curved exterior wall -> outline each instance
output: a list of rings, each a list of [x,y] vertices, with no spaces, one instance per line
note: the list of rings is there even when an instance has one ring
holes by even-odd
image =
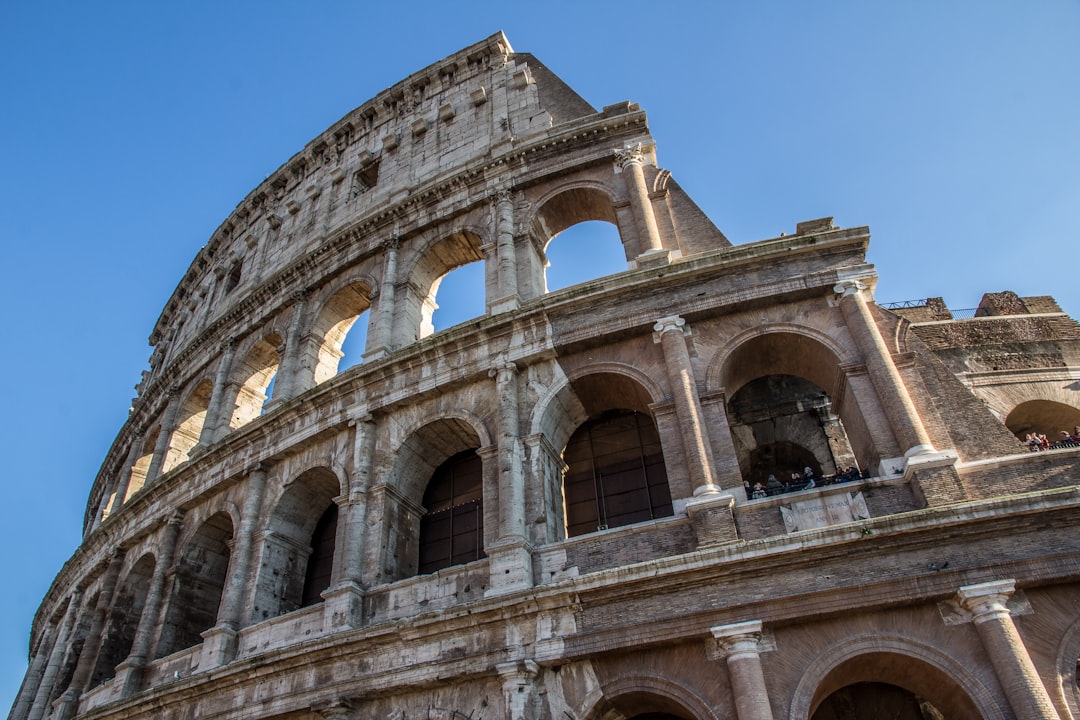
[[[1028,454],[1003,422],[1008,403],[1051,398],[1062,418],[1080,410],[1079,392],[1052,383],[1080,375],[1078,324],[1038,297],[992,339],[954,323],[876,307],[866,228],[838,229],[827,219],[802,223],[792,235],[734,247],[659,165],[644,112],[627,102],[596,111],[531,56],[515,53],[500,33],[404,80],[335,123],[244,199],[196,257],[153,329],[151,368],[89,494],[83,543],[55,580],[34,622],[28,672],[11,717],[187,718],[430,717],[582,718],[659,713],[686,718],[805,718],[853,683],[887,683],[928,701],[949,717],[1075,717],[1080,649],[1079,449]],[[607,498],[604,513],[646,491],[653,517],[568,537],[573,448],[589,447],[594,468],[614,469],[593,437],[613,427],[627,416],[658,438],[637,447],[649,488]],[[627,272],[547,294],[544,273],[548,241],[565,228],[589,219],[615,224],[625,252]],[[418,575],[421,554],[432,551],[432,484],[462,453],[480,458],[476,491],[446,504],[474,508],[475,557]],[[435,334],[430,320],[441,277],[469,262],[484,263],[485,315]],[[785,457],[813,464],[820,478],[857,465],[861,479],[754,498],[743,485]],[[1037,342],[1036,367],[987,371],[973,361],[991,340],[1009,350]],[[368,334],[362,364],[337,372],[342,340],[359,321]]]

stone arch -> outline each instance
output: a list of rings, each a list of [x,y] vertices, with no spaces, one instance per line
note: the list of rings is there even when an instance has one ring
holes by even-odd
[[[882,452],[854,394],[849,392],[849,374],[861,372],[861,365],[853,362],[854,356],[831,337],[812,328],[783,323],[748,330],[733,338],[713,356],[707,371],[707,384],[710,390],[724,389],[726,411],[743,478],[749,481],[753,473],[751,459],[754,449],[775,442],[792,442],[810,451],[829,472],[839,472],[852,462],[862,468],[875,468]],[[766,395],[761,396],[754,384],[763,385]],[[797,389],[779,395],[780,388]]]
[[[982,684],[966,666],[937,648],[909,638],[876,635],[851,638],[828,648],[811,661],[794,689],[788,720],[808,720],[824,699],[840,688],[860,682],[884,682],[904,689],[928,700],[946,717],[961,720],[1005,720],[1010,714],[999,705],[992,692]]]
[[[1080,718],[1080,620],[1077,620],[1066,630],[1058,647],[1056,662],[1057,675],[1060,679],[1060,685],[1054,688],[1050,695],[1058,700],[1059,705],[1064,705],[1073,718]]]
[[[268,389],[278,370],[281,359],[279,349],[283,343],[282,337],[277,331],[271,331],[252,344],[242,358],[233,374],[235,389],[235,400],[228,426],[233,429],[241,427],[259,416],[268,397]]]
[[[1059,431],[1073,432],[1075,427],[1080,427],[1080,408],[1057,401],[1044,399],[1033,399],[1019,403],[1009,411],[1005,419],[1005,425],[1018,439],[1023,440],[1028,433],[1038,433],[1046,435],[1051,443],[1059,441]]]
[[[719,720],[723,716],[718,715],[707,700],[683,685],[656,675],[626,675],[603,684],[602,690],[591,693],[583,700],[575,716],[587,720],[605,720],[611,717],[633,718],[640,715],[670,716],[684,720]]]
[[[614,527],[624,523],[671,515],[671,499],[679,491],[670,487],[662,442],[665,434],[653,412],[653,404],[664,398],[661,388],[643,372],[631,366],[614,362],[592,364],[572,372],[563,382],[549,390],[534,409],[531,420],[532,432],[542,434],[547,442],[536,447],[549,447],[560,456],[558,462],[537,462],[533,468],[542,478],[543,495],[552,507],[546,508],[549,538],[558,539],[581,532],[591,522],[595,528]],[[626,515],[613,525],[605,520],[607,506],[617,497],[628,502]],[[609,454],[598,455],[592,440],[593,427],[616,441]],[[611,477],[613,482],[605,485],[601,477],[630,462],[632,455],[638,460],[634,468],[624,467]]]
[[[119,586],[113,599],[113,605],[109,612],[91,683],[92,688],[114,677],[115,669],[130,653],[142,614],[151,580],[156,564],[156,557],[151,553],[146,553],[139,558],[129,570],[124,580]]]
[[[343,356],[342,346],[349,332],[371,307],[374,283],[368,278],[354,280],[335,288],[321,305],[314,317],[304,347],[300,371],[306,377],[298,382],[298,388],[306,388],[309,384],[316,385],[337,375],[340,360]],[[311,379],[307,382],[308,374]]]
[[[231,514],[223,510],[215,513],[197,526],[180,548],[172,581],[165,619],[160,628],[155,657],[160,658],[202,643],[201,633],[215,625],[219,606],[223,595],[231,555],[230,548],[235,525]]]
[[[609,223],[616,231],[622,250],[622,259],[626,264],[622,269],[626,269],[632,258],[638,254],[631,244],[634,233],[626,230],[633,225],[630,216],[621,217],[616,209],[617,193],[603,182],[578,180],[553,188],[537,200],[526,226],[535,245],[535,250],[539,256],[538,268],[542,275],[534,284],[546,293],[549,284],[546,276],[549,265],[548,250],[551,242],[562,233],[570,228],[586,222],[598,222]]]
[[[401,276],[408,279],[407,287],[399,289],[395,299],[400,308],[398,325],[405,344],[434,333],[433,316],[437,307],[436,298],[442,279],[450,272],[460,267],[486,259],[482,250],[484,243],[481,235],[471,230],[457,230],[415,248],[412,265]]]
[[[208,379],[204,379],[191,390],[181,406],[162,467],[163,473],[188,460],[191,452],[199,441],[209,406],[213,383]]]
[[[609,387],[619,386],[620,390],[625,391],[624,401],[633,405],[627,409],[648,413],[650,405],[664,400],[664,391],[649,375],[637,368],[623,363],[600,361],[574,370],[559,383],[551,387],[535,404],[530,420],[531,434],[543,433],[552,447],[563,448],[576,427],[586,420],[590,415],[611,407],[600,399],[596,388],[590,388],[586,379],[590,376],[609,376]],[[579,396],[579,392],[585,393],[584,397]]]
[[[527,226],[544,251],[553,238],[566,229],[581,222],[592,221],[606,221],[618,227],[625,246],[627,234],[621,231],[615,209],[617,194],[605,182],[578,180],[562,184],[548,191],[534,201],[532,211],[527,221]],[[627,261],[633,256],[628,249]]]
[[[142,445],[130,470],[130,476],[125,495],[120,504],[125,503],[145,485],[149,469],[152,462],[158,437],[162,429],[160,424],[156,424],[143,438]]]
[[[491,436],[482,422],[471,414],[459,412],[418,426],[407,434],[394,453],[393,466],[385,495],[384,522],[384,573],[390,581],[416,575],[419,567],[420,524],[427,510],[422,506],[425,492],[436,471],[448,460],[464,452],[478,450],[491,446]],[[485,491],[489,486],[488,478],[493,475],[491,463],[482,461]],[[493,527],[491,519],[486,517],[485,527]]]
[[[317,597],[330,583],[317,590],[306,586],[309,563],[312,559],[314,535],[320,521],[328,512],[335,513],[337,506],[335,500],[344,493],[341,478],[330,468],[320,466],[306,469],[284,487],[269,517],[263,539],[262,558],[255,590],[253,617],[258,621],[290,612],[304,606],[305,597]],[[332,566],[336,545],[331,551],[329,561]]]

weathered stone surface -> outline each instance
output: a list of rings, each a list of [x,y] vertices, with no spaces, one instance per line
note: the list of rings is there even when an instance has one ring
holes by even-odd
[[[595,110],[531,55],[515,53],[500,33],[408,77],[335,123],[246,197],[195,258],[153,329],[151,368],[89,494],[83,544],[59,573],[34,622],[28,672],[11,718],[528,718],[806,718],[871,682],[950,717],[1077,716],[1080,645],[1080,448],[1027,454],[1016,433],[1080,416],[1080,328],[1047,297],[988,294],[980,317],[956,320],[941,301],[889,312],[873,304],[868,228],[837,228],[829,217],[798,224],[794,234],[733,247],[663,168],[643,110],[628,101]],[[547,294],[545,250],[553,235],[588,219],[613,223],[622,241],[627,271]],[[440,333],[432,330],[436,291],[446,273],[474,261],[483,265],[487,313]],[[363,363],[339,370],[343,339],[356,326],[368,329]],[[988,611],[971,598],[1000,584],[1001,600]]]

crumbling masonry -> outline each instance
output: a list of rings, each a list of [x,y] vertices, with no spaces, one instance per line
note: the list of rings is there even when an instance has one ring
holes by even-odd
[[[934,299],[888,310],[876,304],[867,227],[836,228],[830,218],[802,223],[786,236],[733,246],[660,165],[644,111],[628,101],[596,111],[531,55],[515,53],[499,33],[403,80],[336,122],[249,194],[199,252],[153,328],[151,367],[90,491],[83,542],[58,575],[34,620],[27,673],[11,718],[186,719],[441,718],[765,720],[848,717],[1080,719],[1077,667],[1080,650],[1080,448],[1030,453],[1017,437],[1080,426],[1080,327],[1049,299],[990,293],[971,318]],[[627,270],[555,292],[546,291],[547,244],[565,229],[595,219],[616,227]],[[486,313],[451,329],[432,332],[436,293],[447,272],[482,262]],[[364,361],[339,372],[343,340],[366,327]]]

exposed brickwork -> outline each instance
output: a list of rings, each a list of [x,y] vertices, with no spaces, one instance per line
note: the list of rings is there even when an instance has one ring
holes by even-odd
[[[1012,454],[1019,449],[1018,441],[968,388],[964,386],[944,364],[924,347],[918,338],[911,338],[910,343],[916,354],[916,365],[936,417],[940,419],[949,440],[940,446],[954,448],[963,460],[974,460]]]
[[[514,53],[501,32],[414,74],[345,116],[252,191],[194,259],[153,330],[151,368],[90,492],[83,541],[51,586],[32,627],[30,669],[11,714],[12,720],[255,718],[593,718],[658,714],[750,720],[810,717],[817,703],[854,682],[896,682],[948,717],[1011,717],[1010,707],[1046,709],[1022,697],[1035,675],[1077,716],[1075,661],[1080,654],[1080,449],[1025,454],[1002,421],[1061,424],[1079,413],[1080,327],[1047,298],[988,293],[980,320],[954,320],[939,297],[893,314],[872,306],[867,227],[837,228],[829,217],[798,223],[795,235],[732,246],[663,168],[643,110],[627,101],[596,110],[532,56]],[[614,224],[628,271],[547,294],[545,247],[563,229],[593,219]],[[486,314],[436,334],[431,319],[442,277],[473,261],[483,266]],[[982,639],[958,590],[987,583],[1008,587],[1016,634]],[[871,479],[804,488],[790,472],[854,463]],[[739,487],[752,471],[763,478],[780,464],[796,490],[765,499]],[[343,337],[356,322],[368,323],[364,362],[340,369]],[[1005,608],[994,619],[1009,633]]]

